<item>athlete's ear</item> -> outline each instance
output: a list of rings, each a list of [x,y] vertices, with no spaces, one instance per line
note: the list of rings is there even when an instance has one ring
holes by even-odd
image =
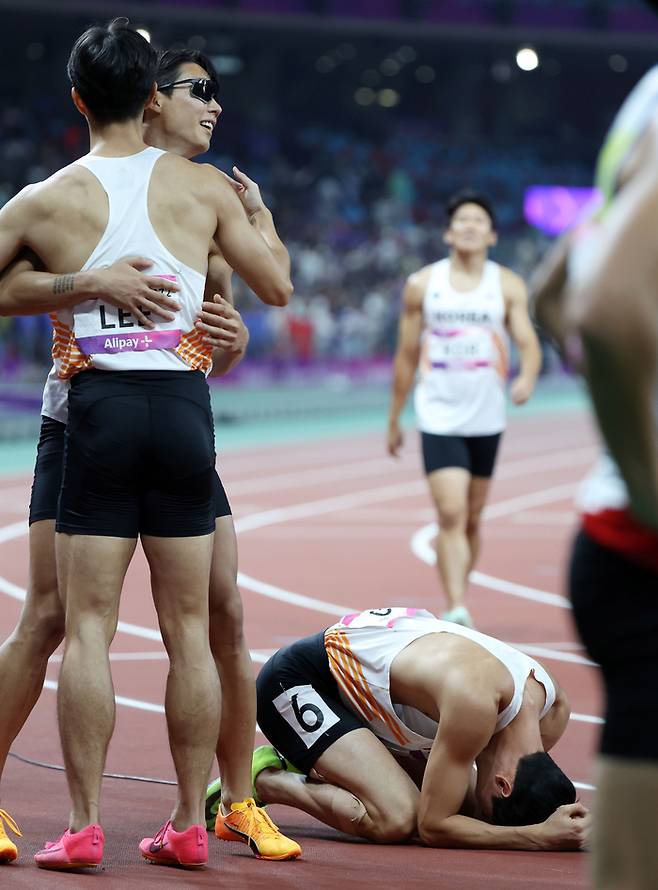
[[[494,780],[495,787],[500,792],[500,796],[506,798],[512,794],[513,787],[508,778],[497,773]]]
[[[87,118],[88,116],[88,112],[85,104],[75,87],[72,87],[71,92],[71,97],[74,105],[80,114]]]
[[[160,109],[159,97],[157,83],[154,83],[150,91],[149,95],[145,104],[145,110],[149,109],[150,110]]]
[[[489,246],[492,247],[496,245],[498,241],[498,234],[495,230],[491,230],[489,238]]]
[[[449,246],[452,246],[452,236],[450,232],[449,227],[448,229],[444,229],[442,237],[443,243]]]

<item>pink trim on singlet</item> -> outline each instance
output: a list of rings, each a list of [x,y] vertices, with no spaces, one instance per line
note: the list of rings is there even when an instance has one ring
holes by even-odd
[[[414,617],[420,610],[416,608],[407,608],[403,616],[399,615],[387,622],[387,627],[392,628],[397,620],[398,620],[402,617]],[[350,613],[344,616],[340,620],[340,624],[346,627],[349,627],[353,621],[363,613],[359,612],[360,613]]]

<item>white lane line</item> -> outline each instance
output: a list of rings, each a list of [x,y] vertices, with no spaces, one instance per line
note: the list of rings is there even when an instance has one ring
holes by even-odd
[[[596,716],[584,714],[576,713],[571,713],[570,719],[577,722],[581,722],[593,724],[602,724],[605,722],[603,718]]]
[[[115,700],[117,704],[122,706],[155,713],[164,714],[165,712],[163,705],[153,703],[121,696],[115,695]],[[54,691],[58,690],[58,685],[55,681],[45,680],[43,688]]]
[[[327,467],[300,470],[234,481],[230,485],[230,491],[232,496],[282,490],[309,486],[316,486],[329,482],[363,478],[370,476],[385,475],[390,476],[398,472],[391,459],[387,457],[346,463],[333,464]],[[508,462],[501,463],[496,479],[511,479],[535,472],[544,474],[549,471],[572,467],[579,463],[592,462],[592,447],[583,447],[557,453],[550,452]],[[411,472],[417,477],[417,467],[403,467],[405,472]],[[415,477],[413,482],[419,481]]]
[[[598,667],[597,663],[578,654],[569,652],[558,651],[539,645],[535,645],[523,643],[511,643],[510,645],[525,652],[530,655],[535,655],[545,659],[566,662],[594,667]]]
[[[28,524],[26,520],[24,520],[11,524],[11,525],[0,528],[0,543],[3,543],[25,535],[28,531]]]
[[[563,596],[505,580],[474,570],[469,577],[469,581],[475,585],[535,602],[541,603],[559,608],[570,609],[570,602]]]
[[[237,495],[254,494],[271,491],[286,490],[302,487],[316,487],[322,484],[331,482],[363,478],[370,476],[384,475],[391,476],[393,468],[391,458],[359,461],[349,464],[340,464],[320,469],[313,468],[294,472],[277,474],[267,477],[258,477],[230,483],[229,489],[232,498]]]
[[[596,786],[586,783],[577,782],[573,782],[574,787],[580,790],[584,790],[593,791],[597,790]]]
[[[268,510],[235,520],[236,533],[241,533],[295,519],[304,518],[381,502],[391,499],[408,497],[426,492],[427,486],[424,479],[389,485]],[[591,459],[591,449],[577,449],[573,451],[554,455],[541,455],[513,463],[499,472],[499,478],[514,478],[535,472],[545,473],[552,468],[559,469],[572,466],[580,459]],[[516,497],[485,508],[485,518],[495,518],[500,515],[509,515],[527,507],[540,506],[560,499],[552,493],[558,490],[564,492],[563,497],[572,495],[575,483]],[[436,535],[434,530],[429,536]]]
[[[239,571],[237,579],[239,586],[270,598],[282,601],[298,607],[340,617],[351,611],[349,606],[332,603],[292,592],[271,584],[250,577]]]
[[[322,499],[294,504],[286,507],[274,508],[235,520],[235,529],[238,534],[291,520],[312,517],[360,506],[382,502],[393,499],[412,496],[423,492],[426,487],[422,479],[411,483],[400,483]]]

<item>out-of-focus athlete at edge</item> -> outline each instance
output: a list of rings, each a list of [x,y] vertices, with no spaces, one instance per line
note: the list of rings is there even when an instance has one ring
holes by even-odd
[[[606,693],[606,718],[600,744],[593,850],[595,890],[654,890],[658,882],[658,846],[655,841],[658,797],[658,70],[656,66],[645,75],[624,103],[612,125],[599,155],[595,179],[604,200],[596,214],[562,239],[537,271],[532,288],[539,320],[584,371],[607,450],[580,488],[578,499],[583,525],[573,545],[569,582],[575,620],[588,652],[601,666]]]
[[[64,477],[57,524],[58,565],[66,603],[66,646],[58,693],[60,729],[73,805],[68,831],[36,856],[39,866],[69,868],[101,862],[104,838],[97,818],[101,774],[114,719],[114,702],[106,650],[114,633],[121,584],[139,534],[149,561],[155,602],[171,665],[165,702],[170,740],[179,782],[177,807],[160,832],[140,845],[143,856],[165,864],[202,865],[208,856],[201,814],[205,778],[218,739],[219,684],[208,641],[208,587],[216,509],[212,420],[203,372],[209,370],[212,351],[205,328],[194,327],[201,308],[210,244],[216,239],[219,252],[265,302],[283,306],[290,296],[289,258],[264,205],[245,215],[251,181],[232,182],[216,171],[147,146],[142,139],[143,110],[156,99],[157,56],[150,46],[121,19],[106,28],[93,27],[78,39],[69,60],[74,102],[90,123],[92,153],[41,184],[27,188],[0,212],[0,265],[5,265],[25,247],[33,251],[47,270],[58,273],[53,289],[58,298],[34,310],[59,309],[54,350],[60,377],[71,379]],[[69,271],[107,265],[130,253],[130,247],[157,265],[156,277],[179,281],[180,313],[140,333],[134,318],[92,299],[80,304],[85,277]],[[167,417],[166,454],[156,447],[163,437],[139,419]],[[155,447],[147,466],[137,455],[139,438]],[[132,327],[117,346],[104,328]],[[116,405],[125,422],[99,416]],[[112,436],[93,436],[93,429],[112,427]],[[104,483],[112,477],[112,496]]]
[[[419,376],[415,392],[415,412],[421,436],[424,466],[440,529],[436,544],[437,566],[448,607],[442,618],[472,627],[472,619],[464,603],[465,590],[480,549],[480,518],[487,499],[501,435],[505,426],[505,386],[508,369],[508,331],[519,349],[521,371],[511,385],[511,399],[518,405],[530,399],[542,361],[538,341],[528,316],[526,287],[522,279],[510,270],[488,259],[488,251],[496,242],[494,209],[485,197],[465,190],[452,197],[445,208],[448,222],[443,241],[450,247],[450,256],[411,274],[405,286],[393,377],[387,443],[389,453],[395,456],[403,443],[399,418],[419,368]]]
[[[0,696],[4,704],[4,717],[0,730],[0,777],[11,745],[40,695],[48,659],[64,637],[64,614],[57,588],[55,553],[55,520],[62,475],[69,381],[60,379],[54,364],[44,389],[41,432],[30,507],[30,580],[26,601],[15,631],[0,648]],[[237,583],[237,545],[230,507],[219,476],[215,473],[216,520],[210,583],[210,642],[222,685],[221,722],[217,756],[223,783],[223,805],[228,811],[249,796],[251,785],[251,757],[256,719],[256,697],[252,664],[244,635],[242,606]],[[159,90],[144,114],[144,139],[147,144],[190,158],[207,151],[221,111],[217,101],[218,78],[211,60],[197,50],[179,49],[160,53],[157,75]],[[233,304],[230,268],[215,244],[211,245],[203,309],[196,324],[213,346],[213,374],[227,374],[245,354],[249,334]],[[162,280],[136,271],[152,265],[148,259],[135,257],[89,273],[83,297],[101,299],[138,318],[145,327],[152,328],[151,313],[157,314],[159,306],[167,310],[164,318],[172,318],[179,305],[160,290]],[[35,300],[45,310],[53,301],[53,274],[34,272],[36,258],[24,253],[0,277],[0,314],[35,312]],[[255,835],[252,847],[261,858],[286,858],[286,852],[296,852],[298,846],[273,830],[271,820],[249,808],[236,814],[227,822],[250,823],[231,839],[240,840]],[[248,214],[257,213],[264,206],[257,185],[236,169],[236,190]],[[0,833],[0,863],[17,857],[16,845]],[[76,291],[82,276],[76,276]]]
[[[280,650],[265,664],[257,680],[259,726],[275,748],[264,746],[254,753],[255,795],[264,802],[292,805],[347,833],[382,843],[403,842],[418,836],[428,846],[517,850],[581,849],[589,831],[589,812],[577,802],[574,786],[548,754],[567,727],[570,711],[565,693],[537,661],[490,636],[438,619],[422,609],[386,608],[347,615],[332,627]]]

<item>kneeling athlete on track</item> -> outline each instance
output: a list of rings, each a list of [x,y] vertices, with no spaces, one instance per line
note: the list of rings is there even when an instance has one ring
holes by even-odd
[[[520,850],[576,850],[586,845],[590,824],[589,811],[577,801],[574,785],[547,753],[564,733],[571,711],[564,691],[537,661],[497,639],[438,619],[422,609],[385,608],[344,616],[335,626],[280,650],[264,666],[258,678],[258,721],[263,732],[276,749],[266,746],[254,752],[254,792],[260,801],[298,807],[331,827],[380,843],[404,842],[418,836],[428,846]],[[219,781],[208,788],[206,816],[211,825]]]

